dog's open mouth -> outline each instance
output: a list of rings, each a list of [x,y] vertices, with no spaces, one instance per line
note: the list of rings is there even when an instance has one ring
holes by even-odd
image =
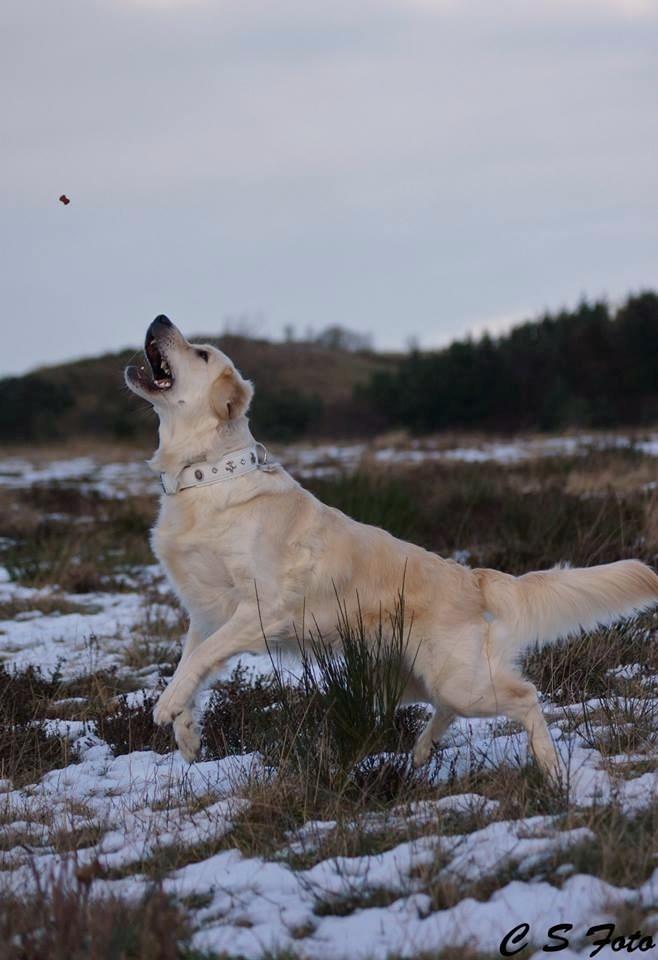
[[[158,345],[154,337],[148,336],[144,348],[146,357],[150,366],[153,379],[153,386],[160,390],[167,390],[172,387],[174,380],[173,375],[165,354]]]

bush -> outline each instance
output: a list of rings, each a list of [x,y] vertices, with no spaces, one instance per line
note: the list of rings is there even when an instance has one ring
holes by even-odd
[[[92,715],[98,735],[110,746],[115,756],[122,755],[141,750],[151,750],[161,753],[168,753],[175,749],[172,727],[159,727],[153,721],[153,711],[158,699],[158,693],[144,695],[142,703],[129,703],[125,697],[121,697],[113,710],[108,713],[107,705],[99,701],[96,712]]]
[[[359,763],[370,754],[383,751],[409,750],[425,718],[425,712],[399,706],[412,668],[414,655],[410,624],[406,626],[403,591],[395,600],[389,615],[383,612],[378,623],[369,630],[360,610],[350,619],[345,602],[338,601],[336,632],[330,639],[314,629],[300,639],[301,666],[299,676],[290,678],[273,659],[273,676],[253,678],[239,665],[229,679],[214,686],[203,720],[202,756],[207,759],[258,751],[263,754],[267,765],[287,774],[303,775],[310,786],[337,789],[352,778]],[[151,716],[159,693],[154,691],[137,704],[122,698],[110,714],[102,701],[89,715],[95,722],[97,731],[117,755],[145,749],[166,753],[176,748],[170,730],[156,727]]]

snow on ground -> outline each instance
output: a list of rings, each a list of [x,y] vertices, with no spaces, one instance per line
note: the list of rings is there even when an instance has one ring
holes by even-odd
[[[428,833],[377,855],[326,859],[306,870],[296,870],[284,861],[267,862],[227,848],[169,874],[163,888],[181,899],[194,895],[202,905],[195,914],[197,948],[256,958],[288,949],[300,957],[332,960],[415,956],[420,952],[476,943],[480,949],[495,952],[503,936],[521,921],[531,924],[530,942],[539,948],[549,926],[564,922],[581,923],[581,935],[591,923],[607,921],[618,904],[637,904],[658,909],[658,872],[634,890],[619,889],[588,875],[569,875],[561,887],[540,878],[542,861],[561,850],[567,864],[570,849],[592,836],[587,828],[560,829],[558,817],[540,816],[490,823],[472,833],[436,836],[431,833],[432,820],[445,810],[495,817],[497,804],[475,793],[416,803],[387,815],[377,814],[354,828],[378,832],[396,825],[426,825]],[[67,731],[82,755],[80,762],[46,774],[36,785],[0,794],[5,849],[0,858],[5,886],[24,893],[38,876],[44,881],[72,856],[54,852],[48,837],[58,830],[72,831],[93,821],[102,827],[99,841],[75,853],[76,870],[93,867],[102,874],[93,887],[97,895],[109,890],[132,898],[147,890],[150,879],[140,873],[140,864],[167,847],[215,843],[230,833],[232,820],[248,803],[239,796],[245,781],[271,776],[256,754],[186,765],[178,755],[139,751],[114,758],[108,746],[81,723],[69,722]],[[631,780],[615,779],[599,767],[600,755],[553,725],[553,734],[571,769],[573,805],[585,806],[614,799],[631,812],[656,801],[658,774],[651,772]],[[451,731],[445,749],[429,773],[439,785],[468,770],[475,757],[488,766],[525,761],[526,743],[522,734],[497,735],[494,720],[459,721]],[[423,872],[438,862],[443,864],[436,881],[451,879],[466,886],[501,876],[501,887],[483,901],[467,896],[456,904],[435,910],[423,886]],[[318,915],[317,906],[369,891],[385,891],[386,905],[365,906],[348,915]],[[311,824],[291,838],[290,849],[313,850],[314,839],[334,829],[333,823]],[[505,882],[510,866],[529,879]],[[196,811],[191,799],[207,797],[207,804]],[[103,879],[103,870],[114,872],[116,879]],[[25,843],[25,829],[37,830]]]
[[[17,809],[21,817],[4,828],[7,839],[25,830],[25,824],[47,815],[48,827],[40,830],[45,839],[61,830],[72,831],[93,821],[102,825],[103,835],[98,844],[76,851],[76,867],[98,863],[103,869],[112,870],[147,858],[154,849],[177,843],[201,842],[210,835],[217,837],[230,828],[231,819],[244,805],[244,801],[232,796],[246,779],[261,774],[262,767],[257,756],[230,757],[218,761],[197,763],[190,768],[177,754],[162,755],[148,750],[113,757],[109,747],[92,734],[79,729],[72,739],[81,753],[81,762],[50,772],[28,790],[10,790],[1,797],[3,810]],[[61,864],[62,858],[49,850],[46,842],[44,847],[26,851],[23,846],[8,849],[3,858],[12,868],[6,879],[15,890],[31,886],[35,864],[40,876],[47,878],[52,868]],[[187,797],[211,794],[218,800],[205,807],[195,822],[182,822],[178,807],[184,801],[180,786],[184,783]]]
[[[36,484],[55,483],[78,486],[83,493],[95,492],[105,496],[122,498],[145,492],[157,492],[158,486],[157,479],[142,460],[110,463],[104,463],[91,456],[85,456],[62,460],[28,460],[23,457],[9,457],[0,461],[0,487],[15,489],[29,487]]]
[[[94,894],[110,890],[134,898],[149,887],[142,866],[164,849],[208,844],[213,853],[169,873],[164,885],[174,896],[197,898],[195,947],[255,959],[286,951],[295,956],[331,960],[406,957],[469,946],[497,955],[502,937],[521,922],[531,925],[526,939],[541,957],[547,929],[556,923],[574,923],[572,950],[560,953],[563,958],[588,956],[583,939],[589,925],[613,920],[616,908],[627,904],[658,913],[658,871],[633,889],[619,888],[590,875],[569,872],[569,851],[591,838],[588,828],[563,829],[558,816],[532,816],[515,820],[498,820],[498,803],[475,793],[446,796],[367,817],[354,828],[374,832],[415,826],[421,834],[381,853],[356,857],[330,857],[302,870],[286,854],[312,852],[336,828],[333,822],[310,823],[291,836],[280,857],[267,861],[231,850],[230,835],[234,819],[249,803],[242,795],[246,783],[273,777],[256,754],[186,765],[178,755],[139,751],[115,757],[89,723],[54,720],[79,751],[79,762],[46,773],[38,783],[15,789],[6,781],[0,781],[0,878],[5,890],[28,891],[38,876],[43,884],[74,856],[57,850],[54,834],[96,825],[98,839],[74,853],[75,868],[95,868]],[[159,572],[149,568],[126,591],[63,598],[81,608],[71,613],[30,613],[29,603],[45,593],[14,585],[0,568],[0,602],[18,598],[26,609],[16,619],[0,621],[0,657],[9,667],[39,666],[46,674],[58,669],[65,677],[125,663],[125,650],[139,632],[145,616],[144,584],[163,590]],[[571,805],[584,808],[613,801],[631,814],[658,800],[658,770],[649,770],[632,779],[622,779],[580,735],[571,720],[580,707],[562,709],[550,705],[551,733],[570,771]],[[502,733],[496,720],[459,720],[426,774],[440,787],[473,768],[524,763],[528,755],[525,734]],[[37,467],[17,458],[0,463],[0,485],[16,487],[59,480],[117,497],[154,487],[143,464],[99,464],[87,457]],[[526,456],[579,451],[583,438],[440,450],[376,450],[375,459],[385,462],[431,458],[516,460]],[[364,454],[362,445],[295,451],[297,473],[356,465]],[[476,811],[486,824],[470,833],[436,834],[431,825],[448,810],[460,816]],[[432,903],[423,880],[432,869],[437,883],[461,884],[465,895],[453,904]],[[565,862],[561,885],[542,875],[542,864],[558,851]],[[363,895],[377,892],[378,902],[364,902],[352,912],[330,909],[333,902]],[[480,900],[472,895],[472,886],[490,879],[494,892]],[[156,663],[139,675],[143,687],[152,686],[158,675]],[[246,663],[259,672],[270,669],[268,658],[252,658]],[[658,438],[645,441],[646,452],[658,456]],[[635,676],[627,666],[619,675]],[[614,956],[608,947],[598,957]],[[165,602],[158,615],[168,617]]]
[[[144,601],[138,593],[91,594],[62,598],[81,607],[84,612],[64,613],[47,616],[36,610],[31,615],[29,610],[10,620],[0,620],[0,659],[8,666],[24,668],[31,664],[50,674],[57,670],[67,679],[85,670],[90,672],[115,666],[122,661],[121,650],[131,639],[132,631],[143,615]],[[25,600],[33,599],[36,606],[46,591],[12,588],[11,583],[0,583],[0,600],[18,596]]]
[[[12,583],[5,568],[0,567],[0,605],[6,600],[19,599],[29,608],[10,619],[0,619],[0,662],[11,668],[23,669],[31,665],[39,668],[48,675],[57,671],[65,681],[80,674],[120,667],[125,663],[127,650],[139,642],[147,617],[165,622],[176,617],[174,610],[165,603],[160,604],[146,598],[142,592],[94,593],[79,595],[55,594],[62,602],[74,604],[83,609],[72,613],[43,614],[38,608],[43,599],[53,595],[53,591],[27,588]],[[272,663],[269,655],[246,654],[229,660],[219,677],[229,677],[240,662],[254,675],[272,672]],[[294,656],[285,654],[277,659],[277,667],[294,674],[297,661]],[[164,587],[163,578],[157,567],[147,568],[149,587]],[[158,675],[158,663],[154,663],[139,675],[146,682],[149,674]],[[29,610],[30,601],[34,603],[35,609]]]
[[[658,457],[658,434],[644,434],[636,438],[617,434],[581,434],[572,436],[521,438],[508,441],[484,441],[471,445],[452,445],[443,438],[408,439],[395,445],[372,443],[296,445],[272,448],[269,459],[280,462],[298,478],[330,476],[357,469],[361,463],[370,460],[382,464],[411,464],[432,461],[492,462],[512,464],[535,458],[584,455],[590,451],[608,448],[632,448],[649,456]],[[91,455],[65,459],[28,459],[23,456],[0,459],[0,488],[18,489],[36,484],[55,483],[78,486],[83,492],[95,492],[104,496],[121,498],[142,493],[158,493],[159,482],[142,458],[107,463]]]
[[[364,461],[372,460],[376,463],[393,465],[414,464],[433,461],[457,461],[473,463],[494,462],[502,464],[513,464],[536,458],[559,456],[582,456],[591,451],[609,448],[632,448],[649,456],[658,456],[658,435],[648,435],[638,439],[620,435],[583,435],[515,439],[511,441],[488,441],[469,446],[459,445],[450,446],[446,440],[429,438],[405,440],[402,444],[385,446],[359,443],[344,445],[329,444],[303,448],[290,447],[280,451],[280,459],[293,474],[301,478],[330,476],[340,472],[355,470]]]
[[[617,905],[631,904],[658,909],[658,872],[634,890],[620,889],[589,875],[569,875],[561,887],[532,875],[548,857],[560,851],[568,864],[569,850],[593,836],[587,828],[561,829],[557,816],[535,816],[513,821],[495,821],[471,833],[438,836],[431,833],[398,845],[378,855],[324,860],[306,870],[296,870],[285,862],[246,857],[229,848],[171,873],[163,888],[181,899],[194,895],[202,905],[195,914],[197,948],[255,958],[289,949],[299,956],[334,960],[396,956],[408,957],[450,946],[477,944],[480,949],[495,952],[503,936],[521,921],[531,924],[530,941],[539,948],[549,926],[563,922],[580,923],[582,935],[591,923],[608,921]],[[134,898],[150,884],[138,865],[167,846],[216,842],[230,832],[232,819],[248,802],[239,798],[241,784],[250,778],[269,776],[256,755],[198,763],[188,767],[179,756],[140,752],[114,757],[98,737],[78,729],[71,731],[82,753],[82,762],[49,773],[29,790],[12,790],[0,797],[6,849],[1,860],[6,885],[18,893],[30,888],[36,874],[43,882],[68,858],[49,849],[47,830],[27,844],[22,836],[28,823],[40,821],[40,810],[48,809],[50,831],[77,828],[92,820],[103,825],[99,842],[76,853],[76,870],[92,867],[117,874],[117,879],[98,879],[94,888],[98,896],[108,890]],[[497,805],[474,794],[449,797],[372,817],[371,830],[419,822],[431,825],[434,816],[449,807],[461,813],[474,808],[494,816]],[[501,887],[483,901],[470,898],[437,910],[423,887],[423,874],[438,862],[443,864],[434,882],[453,880],[466,886],[501,876]],[[596,779],[600,802],[615,786],[598,771],[592,751],[577,750],[572,763],[585,779],[586,790],[574,794],[573,802],[584,806],[594,798],[588,787]],[[317,905],[362,896],[368,891],[386,892],[386,906],[366,906],[348,915],[318,914]],[[626,784],[634,789],[617,797],[628,806],[648,803],[657,796],[658,778],[646,775]],[[484,750],[492,732],[483,721],[474,735],[463,721],[456,730],[453,761],[459,754],[459,740],[469,734],[471,744]],[[189,798],[211,795],[211,803],[191,814]],[[506,872],[512,866],[530,879],[506,882]],[[513,753],[520,748],[515,738],[499,737]],[[84,814],[71,814],[74,802],[83,805]],[[10,843],[12,831],[21,839],[14,848]],[[318,824],[308,826],[311,837],[318,835]],[[437,783],[448,775],[436,770]],[[17,811],[12,824],[9,809]]]

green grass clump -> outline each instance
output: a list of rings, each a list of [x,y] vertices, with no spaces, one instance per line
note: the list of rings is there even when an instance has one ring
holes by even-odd
[[[337,757],[345,765],[376,751],[400,749],[400,729],[396,721],[397,712],[411,674],[414,656],[410,644],[412,624],[406,627],[403,589],[397,597],[392,611],[386,619],[380,610],[379,621],[373,630],[368,631],[358,599],[356,613],[350,618],[346,602],[337,597],[336,639],[325,638],[318,629],[310,631],[307,642],[302,645],[303,684],[307,692],[314,698],[316,709],[323,717]]]

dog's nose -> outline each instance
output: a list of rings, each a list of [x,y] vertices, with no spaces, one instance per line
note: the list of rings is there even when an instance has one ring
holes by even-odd
[[[147,341],[153,339],[157,339],[159,336],[164,335],[173,328],[173,325],[169,318],[164,315],[159,315],[149,324],[146,335]]]

